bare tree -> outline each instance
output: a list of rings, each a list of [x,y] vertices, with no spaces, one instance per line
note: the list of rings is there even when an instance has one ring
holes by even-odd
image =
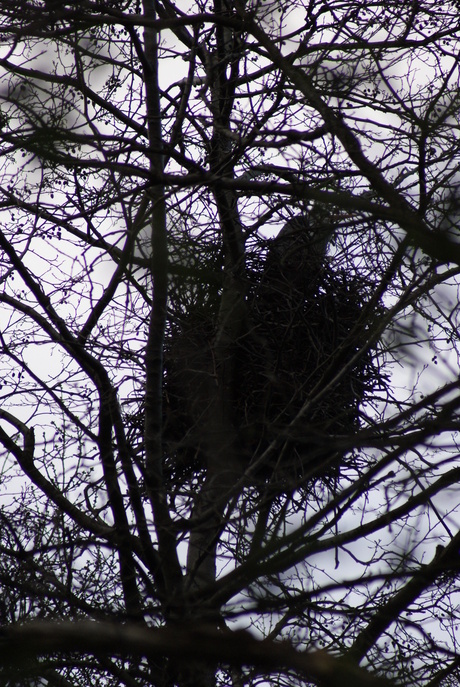
[[[0,549],[0,672],[6,685],[153,685],[159,687],[229,685],[453,685],[458,683],[459,462],[458,302],[459,26],[456,2],[316,3],[251,0],[53,2],[0,0],[0,136],[1,146],[0,285],[0,451],[2,470]]]

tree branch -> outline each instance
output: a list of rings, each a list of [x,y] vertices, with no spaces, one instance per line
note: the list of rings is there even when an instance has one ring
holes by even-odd
[[[185,626],[155,629],[145,629],[135,625],[124,625],[101,622],[66,622],[60,623],[35,621],[27,624],[14,626],[3,630],[0,636],[0,660],[7,675],[15,667],[40,656],[62,653],[104,654],[121,657],[134,654],[152,659],[167,657],[183,663],[199,660],[215,665],[224,663],[236,666],[248,665],[257,667],[261,672],[269,672],[281,669],[289,669],[323,687],[395,687],[396,683],[378,677],[358,667],[348,660],[331,656],[325,651],[305,652],[297,651],[290,643],[256,639],[246,631],[219,631],[205,625],[190,627]]]

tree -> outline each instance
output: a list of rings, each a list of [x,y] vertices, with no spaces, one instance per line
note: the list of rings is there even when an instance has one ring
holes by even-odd
[[[457,2],[316,3],[225,0],[178,2],[87,0],[63,3],[1,0],[1,134],[0,317],[2,488],[0,550],[2,682],[8,685],[262,685],[453,685],[459,680],[457,586],[460,534],[458,524],[458,302],[459,23]]]

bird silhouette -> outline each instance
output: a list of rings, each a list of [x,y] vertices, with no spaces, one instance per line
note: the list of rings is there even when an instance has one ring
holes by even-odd
[[[313,208],[308,212],[304,212],[289,219],[275,238],[271,241],[265,264],[265,284],[269,282],[274,289],[282,292],[291,291],[303,292],[317,282],[326,261],[328,246],[336,227],[332,216],[325,213],[323,209]]]

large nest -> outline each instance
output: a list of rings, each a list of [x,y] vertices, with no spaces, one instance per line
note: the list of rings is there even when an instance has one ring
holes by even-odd
[[[252,254],[247,271],[247,327],[230,353],[237,361],[231,399],[231,422],[238,440],[242,456],[252,480],[265,482],[269,480],[298,483],[301,476],[307,482],[340,470],[341,461],[346,461],[348,443],[345,438],[353,435],[360,426],[360,408],[365,398],[385,383],[373,345],[368,345],[371,322],[367,306],[373,286],[344,268],[337,270],[324,254],[310,245],[283,244],[275,240],[268,251],[261,248]],[[175,309],[171,301],[172,323],[166,346],[165,399],[165,470],[177,482],[204,468],[201,441],[206,432],[206,409],[209,402],[208,393],[213,374],[213,346],[221,292],[218,280],[208,286],[205,298]],[[181,285],[190,296],[194,285]]]

